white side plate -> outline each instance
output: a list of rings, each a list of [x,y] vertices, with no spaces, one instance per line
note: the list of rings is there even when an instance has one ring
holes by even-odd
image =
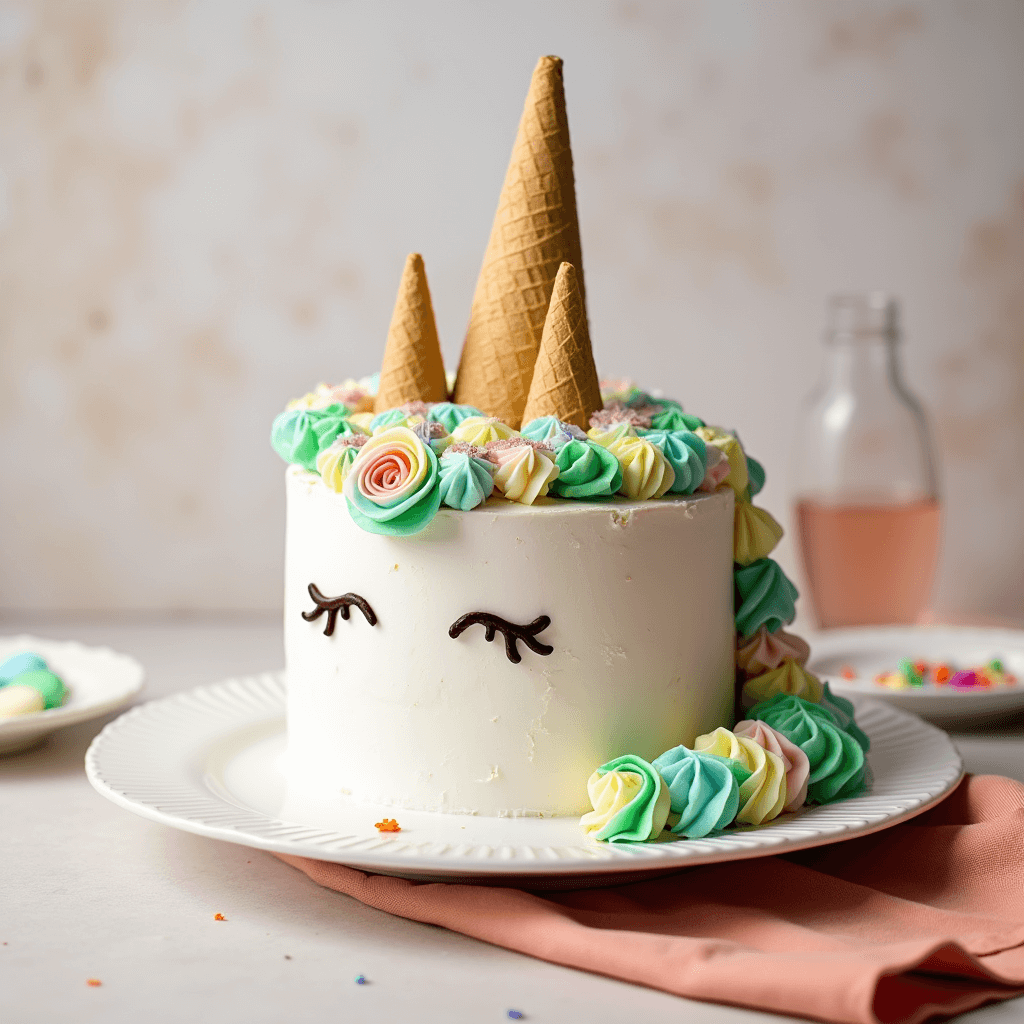
[[[807,668],[828,681],[833,691],[852,699],[869,695],[947,727],[993,720],[1024,709],[1024,630],[939,626],[927,627],[888,627],[866,627],[822,632],[811,637],[813,657]],[[873,682],[879,673],[894,671],[900,659],[951,662],[957,669],[976,667],[994,658],[1002,659],[1005,669],[1020,680],[1016,685],[989,689],[959,690],[927,683],[919,688],[893,690]],[[847,665],[857,672],[857,679],[845,680],[840,673]]]
[[[278,673],[225,681],[137,707],[111,723],[96,737],[86,756],[86,773],[97,791],[127,809],[158,822],[206,836],[268,850],[347,864],[365,870],[425,880],[497,882],[505,878],[532,888],[605,885],[639,873],[665,872],[689,866],[789,852],[871,833],[910,818],[942,799],[962,778],[961,758],[944,732],[881,702],[859,703],[856,719],[872,739],[873,790],[865,796],[784,816],[769,825],[701,840],[673,840],[634,844],[610,844],[584,838],[576,818],[490,818],[422,812],[357,803],[331,792],[290,791],[281,766],[285,750],[283,677]],[[373,825],[384,816],[399,820],[401,833],[380,835]]]
[[[103,647],[89,647],[76,643],[21,635],[0,638],[0,663],[15,654],[27,651],[42,655],[53,672],[63,680],[68,690],[66,702],[60,707],[18,716],[0,718],[0,755],[14,753],[30,747],[57,729],[93,719],[124,707],[136,697],[143,685],[144,673],[142,666],[132,658]]]

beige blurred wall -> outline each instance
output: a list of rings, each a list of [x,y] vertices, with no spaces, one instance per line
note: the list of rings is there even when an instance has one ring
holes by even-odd
[[[600,367],[665,389],[707,419],[734,426],[769,469],[763,503],[788,524],[787,471],[798,402],[816,380],[825,295],[836,290],[886,287],[905,302],[907,377],[931,412],[941,450],[947,514],[938,608],[948,612],[1024,613],[1024,5],[1018,2],[516,3],[4,2],[0,21],[0,609],[262,610],[280,606],[283,529],[282,467],[266,442],[271,420],[287,399],[317,382],[376,369],[405,253],[424,253],[448,363],[454,368],[475,279],[531,70],[543,52],[564,56],[592,327]],[[796,575],[794,552],[786,540],[778,558]]]

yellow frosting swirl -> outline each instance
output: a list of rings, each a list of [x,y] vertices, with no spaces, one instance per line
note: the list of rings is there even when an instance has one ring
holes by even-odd
[[[585,834],[598,832],[607,826],[613,817],[639,796],[644,787],[645,780],[638,772],[613,770],[603,773],[596,771],[591,775],[587,783],[588,793],[594,810],[584,814],[579,822]],[[670,793],[667,785],[662,784],[654,805],[649,838],[656,838],[664,829],[670,809]]]
[[[637,438],[636,429],[629,422],[620,422],[607,426],[600,426],[592,427],[587,433],[588,438],[603,447],[608,448],[611,444],[624,438]]]
[[[748,565],[755,561],[768,556],[782,538],[784,530],[769,513],[746,500],[736,501],[734,521],[734,561],[742,565]]]
[[[820,703],[823,695],[823,686],[818,677],[801,666],[798,660],[791,658],[786,658],[779,667],[747,680],[742,687],[741,700],[744,708],[749,708],[778,694],[797,696],[813,703]]]
[[[517,431],[495,417],[487,417],[471,416],[460,422],[451,435],[454,441],[459,441],[482,447],[493,441],[506,440],[519,435]]]
[[[730,468],[729,474],[722,482],[728,485],[739,495],[743,495],[750,483],[745,454],[737,438],[733,435],[714,427],[705,426],[697,429],[695,433],[708,443],[719,449],[728,460]]]
[[[342,439],[323,451],[317,456],[316,465],[325,485],[330,489],[338,493],[342,492],[344,482],[352,465],[360,451],[359,447],[347,443]]]
[[[351,414],[347,417],[348,421],[364,433],[369,435],[371,431],[370,425],[374,417],[374,413],[370,411]]]
[[[530,506],[537,498],[546,496],[552,483],[560,474],[552,452],[535,448],[531,443],[522,443],[508,448],[494,447],[488,448],[488,457],[499,466],[494,475],[494,486],[508,499]]]
[[[668,491],[675,481],[675,472],[659,447],[641,437],[624,436],[608,445],[608,450],[617,457],[624,477],[619,492],[633,499],[645,500],[660,497]]]
[[[739,787],[740,807],[736,817],[737,822],[759,825],[778,816],[785,806],[787,797],[786,778],[786,765],[779,756],[767,750],[748,737],[738,736],[723,727],[711,733],[696,738],[694,750],[731,758],[741,764],[751,772],[750,777]]]

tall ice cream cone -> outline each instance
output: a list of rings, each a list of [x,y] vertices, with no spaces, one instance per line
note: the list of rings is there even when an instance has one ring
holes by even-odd
[[[525,409],[522,415],[523,422],[549,415],[587,430],[591,413],[603,407],[599,379],[594,362],[579,277],[575,268],[570,263],[562,263],[555,280],[552,295]]]
[[[585,295],[571,153],[560,57],[541,57],[534,72],[477,284],[455,387],[454,401],[476,406],[516,428],[521,422],[556,275],[562,262],[571,263],[577,270],[579,294],[585,322]]]
[[[438,335],[422,257],[415,253],[407,257],[389,330],[380,376],[380,383],[374,407],[377,413],[411,401],[442,402],[447,399],[447,386]]]

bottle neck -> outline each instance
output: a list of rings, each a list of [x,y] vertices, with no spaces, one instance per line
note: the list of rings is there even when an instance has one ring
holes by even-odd
[[[864,392],[877,388],[894,388],[898,391],[902,391],[895,339],[881,335],[866,338],[862,336],[854,338],[834,337],[829,340],[827,364],[828,383],[831,390],[840,391]]]

